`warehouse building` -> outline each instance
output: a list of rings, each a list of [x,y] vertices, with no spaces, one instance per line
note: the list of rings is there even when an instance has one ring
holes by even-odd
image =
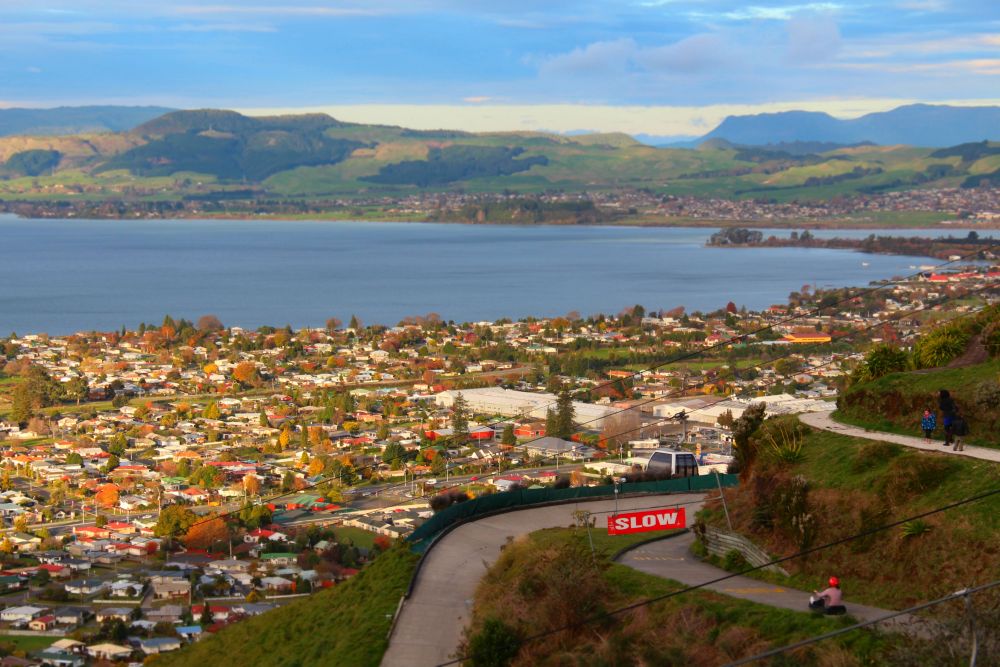
[[[513,417],[545,419],[547,409],[555,409],[557,396],[550,393],[535,393],[489,387],[483,388],[443,391],[435,396],[436,405],[445,408],[451,408],[457,395],[461,393],[472,413],[490,414]],[[604,418],[619,411],[612,407],[573,401],[575,422],[595,430],[601,428]]]

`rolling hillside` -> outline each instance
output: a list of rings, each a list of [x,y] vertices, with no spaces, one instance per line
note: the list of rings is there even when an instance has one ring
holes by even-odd
[[[1000,179],[1000,144],[983,142],[942,149],[862,144],[817,152],[830,144],[796,144],[788,150],[739,146],[717,139],[695,149],[655,148],[616,133],[567,136],[539,133],[472,133],[445,130],[419,131],[396,127],[344,123],[323,114],[252,118],[231,111],[199,110],[170,112],[125,132],[56,137],[0,137],[0,197],[6,200],[35,199],[149,200],[154,201],[246,197],[301,200],[341,197],[395,197],[430,191],[538,193],[562,190],[570,192],[643,188],[658,194],[784,200],[829,198],[839,195],[934,187],[974,186]]]

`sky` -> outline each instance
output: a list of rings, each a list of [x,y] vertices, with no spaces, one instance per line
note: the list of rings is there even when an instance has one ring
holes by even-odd
[[[477,130],[621,131],[662,136],[701,135],[730,114],[793,109],[822,110],[844,118],[913,102],[991,104],[1000,102],[1000,3],[996,0],[741,0],[242,0],[0,0],[0,107],[93,104],[157,104],[182,108],[219,107],[258,113],[306,109],[328,111],[344,120]]]

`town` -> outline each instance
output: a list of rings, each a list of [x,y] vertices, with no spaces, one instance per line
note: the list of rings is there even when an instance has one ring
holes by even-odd
[[[7,647],[46,665],[83,665],[89,659],[117,660],[170,651],[233,623],[342,582],[432,516],[441,490],[473,497],[514,488],[598,484],[629,471],[666,440],[695,453],[705,471],[724,470],[732,452],[730,426],[752,401],[763,401],[771,415],[824,409],[862,355],[858,342],[899,342],[920,328],[940,300],[957,315],[993,300],[986,294],[1000,277],[998,269],[972,265],[949,273],[921,272],[886,289],[815,290],[806,285],[786,302],[756,313],[730,302],[714,313],[628,307],[619,314],[456,324],[434,313],[406,318],[395,327],[366,326],[333,318],[321,329],[227,328],[210,314],[194,322],[169,317],[136,329],[57,336],[13,333],[1,342],[0,391],[1,514],[3,518],[0,635],[27,643]]]

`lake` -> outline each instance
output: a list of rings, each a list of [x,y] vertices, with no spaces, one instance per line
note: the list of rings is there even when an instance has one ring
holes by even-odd
[[[847,251],[797,248],[725,249],[703,247],[713,229],[482,225],[301,221],[141,220],[27,220],[0,214],[0,332],[64,334],[84,330],[107,330],[161,322],[165,313],[193,320],[212,313],[228,326],[320,326],[333,315],[346,322],[354,313],[365,323],[395,324],[405,316],[436,312],[446,319],[470,321],[597,312],[614,313],[637,302],[650,310],[685,305],[689,311],[719,309],[729,301],[755,309],[786,301],[788,294],[807,284],[821,287],[853,285],[914,273],[910,266],[935,263],[935,259],[870,255]],[[817,236],[867,236],[871,231],[819,230]],[[925,234],[938,232],[884,230],[881,234]]]

